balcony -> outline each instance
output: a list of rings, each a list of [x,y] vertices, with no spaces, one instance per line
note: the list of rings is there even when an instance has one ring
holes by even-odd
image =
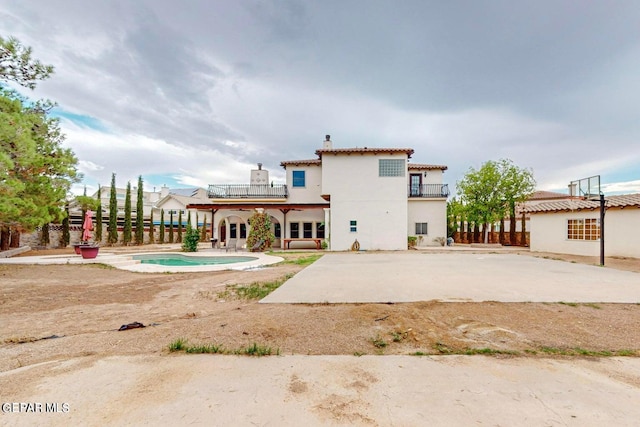
[[[449,194],[448,184],[423,184],[419,185],[408,185],[408,194],[409,198],[447,198]]]
[[[208,198],[217,199],[282,199],[288,197],[288,193],[287,186],[282,184],[278,185],[262,184],[230,184],[226,185],[209,185],[207,193]]]

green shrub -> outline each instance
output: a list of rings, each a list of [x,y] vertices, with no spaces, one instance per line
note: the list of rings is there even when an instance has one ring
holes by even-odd
[[[412,248],[416,246],[417,242],[417,236],[408,236],[408,248]]]
[[[198,243],[200,239],[200,234],[197,228],[192,228],[191,226],[187,226],[184,238],[182,244],[182,250],[185,252],[196,252],[198,248]]]

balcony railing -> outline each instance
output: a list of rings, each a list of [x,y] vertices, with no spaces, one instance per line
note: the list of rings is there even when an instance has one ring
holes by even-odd
[[[408,185],[408,196],[411,198],[445,198],[449,196],[448,184],[423,184],[419,185]]]
[[[260,198],[288,198],[288,193],[287,186],[281,184],[277,185],[265,184],[230,184],[226,185],[209,185],[207,194],[209,198],[237,199]]]

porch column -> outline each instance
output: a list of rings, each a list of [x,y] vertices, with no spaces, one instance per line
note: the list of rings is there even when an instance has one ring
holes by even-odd
[[[323,208],[325,221],[324,219],[325,227],[325,239],[328,243],[328,249],[331,250],[330,229],[331,231],[330,220],[330,208]]]

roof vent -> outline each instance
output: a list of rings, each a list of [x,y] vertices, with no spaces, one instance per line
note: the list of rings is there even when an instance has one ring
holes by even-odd
[[[323,149],[328,150],[329,150],[333,149],[332,142],[330,139],[330,135],[326,135],[326,138],[324,142],[323,143]]]

